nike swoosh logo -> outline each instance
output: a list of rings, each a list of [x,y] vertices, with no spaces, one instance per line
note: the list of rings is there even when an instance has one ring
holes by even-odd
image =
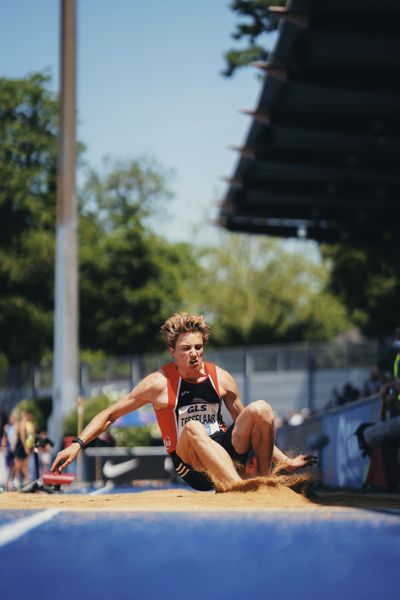
[[[139,462],[140,461],[136,458],[123,462],[114,464],[111,460],[107,460],[104,464],[103,468],[103,472],[104,476],[111,479],[116,478],[134,469],[138,466]]]

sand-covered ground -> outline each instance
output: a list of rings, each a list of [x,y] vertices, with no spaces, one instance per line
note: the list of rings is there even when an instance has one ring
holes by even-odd
[[[121,494],[75,494],[57,493],[53,494],[36,493],[5,492],[0,494],[0,510],[24,510],[57,509],[68,511],[131,511],[160,512],[164,511],[179,512],[201,512],[224,511],[255,512],[292,509],[299,511],[313,511],[336,507],[357,508],[400,511],[400,496],[396,494],[371,494],[324,490],[313,493],[311,499],[283,485],[279,484],[274,486],[260,486],[257,490],[243,492],[237,491],[222,493],[205,492],[177,489],[147,491]]]
[[[64,510],[81,511],[89,510],[104,511],[209,511],[240,510],[253,511],[262,509],[281,508],[310,508],[310,501],[286,487],[260,489],[255,491],[218,494],[211,492],[197,492],[188,490],[176,489],[146,491],[133,493],[92,495],[88,494],[26,494],[15,492],[7,492],[0,495],[0,509],[33,509],[56,508]]]

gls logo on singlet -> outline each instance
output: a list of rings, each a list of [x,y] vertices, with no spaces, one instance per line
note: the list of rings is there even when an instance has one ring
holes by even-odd
[[[187,409],[187,413],[202,412],[207,411],[207,404],[191,404],[193,405],[189,405]]]
[[[178,410],[179,415],[178,424],[179,434],[188,422],[194,420],[202,424],[209,435],[219,430],[218,417],[219,403],[209,403],[199,402],[179,407]]]

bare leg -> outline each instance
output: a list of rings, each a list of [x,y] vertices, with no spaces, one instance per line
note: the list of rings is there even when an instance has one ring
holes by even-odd
[[[23,465],[22,469],[23,481],[24,485],[28,483],[29,483],[29,457],[27,457],[27,458],[23,460]]]
[[[229,455],[224,448],[210,438],[201,424],[195,421],[189,421],[184,428],[179,438],[176,452],[183,461],[191,466],[196,470],[205,470],[210,476],[217,489],[226,487],[242,480],[237,472]]]
[[[236,421],[232,434],[232,443],[236,451],[240,454],[247,452],[252,447],[256,456],[259,475],[266,476],[270,474],[275,434],[274,418],[270,405],[264,401],[260,400],[250,404],[241,412]]]
[[[21,479],[23,476],[22,463],[22,459],[18,458],[17,457],[14,461],[14,478],[13,485],[15,481],[19,487],[21,484]]]

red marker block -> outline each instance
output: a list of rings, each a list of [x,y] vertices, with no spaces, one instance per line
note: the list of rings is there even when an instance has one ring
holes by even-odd
[[[43,474],[43,483],[46,485],[70,485],[73,481],[76,475],[66,473],[56,474],[50,473],[52,472],[48,472]]]

